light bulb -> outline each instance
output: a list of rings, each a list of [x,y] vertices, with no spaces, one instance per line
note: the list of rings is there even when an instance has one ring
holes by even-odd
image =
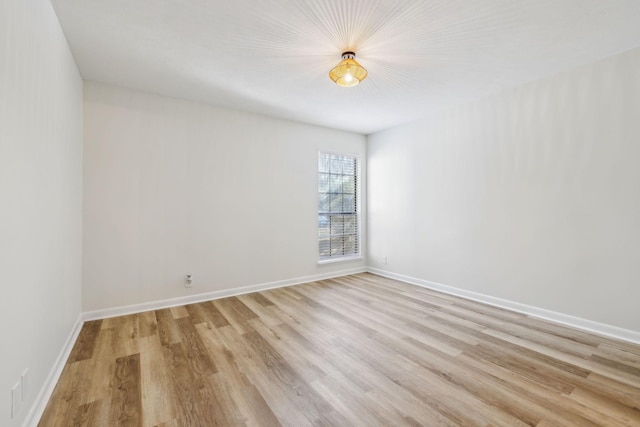
[[[353,76],[348,72],[344,77],[344,80],[348,83],[349,83],[353,80]]]

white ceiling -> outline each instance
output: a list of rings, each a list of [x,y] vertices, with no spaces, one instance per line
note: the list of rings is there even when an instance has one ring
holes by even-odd
[[[367,134],[423,116],[434,111],[640,46],[640,0],[52,0],[83,78],[224,107]],[[340,88],[330,81],[327,74],[345,50],[355,50],[358,60],[369,72],[369,78],[354,88]]]

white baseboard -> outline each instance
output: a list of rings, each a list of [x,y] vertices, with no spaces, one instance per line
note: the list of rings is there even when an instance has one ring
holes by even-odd
[[[43,414],[47,404],[53,392],[66,363],[84,323],[82,313],[80,313],[61,350],[53,366],[23,423],[23,427],[36,427],[38,424]]]
[[[360,267],[327,273],[300,277],[229,289],[198,294],[143,303],[86,312],[83,315],[83,320],[87,321],[143,312],[148,311],[195,303],[272,289],[289,286],[353,274],[362,273],[368,270],[364,267]]]
[[[367,271],[374,274],[408,283],[490,305],[507,309],[534,317],[539,318],[605,336],[630,342],[636,344],[640,344],[640,332],[626,329],[577,317],[537,307],[490,296],[434,282],[370,267]]]

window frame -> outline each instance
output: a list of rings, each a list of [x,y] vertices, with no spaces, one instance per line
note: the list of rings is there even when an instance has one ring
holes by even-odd
[[[361,212],[362,190],[362,169],[361,156],[357,154],[322,150],[318,150],[316,161],[316,245],[318,264],[324,264],[362,259],[362,216]],[[320,193],[320,170],[319,163],[322,155],[329,155],[353,158],[356,162],[355,179],[355,212],[356,226],[357,230],[355,234],[356,238],[357,252],[353,254],[341,255],[334,255],[322,256],[320,253],[320,239],[321,241],[319,219],[321,214],[319,209],[321,200],[321,194],[327,193]]]

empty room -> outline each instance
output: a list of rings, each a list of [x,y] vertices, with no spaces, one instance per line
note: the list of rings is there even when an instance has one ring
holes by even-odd
[[[640,1],[633,0],[0,0],[0,333],[0,427],[135,426],[148,427],[303,426],[640,426]]]

